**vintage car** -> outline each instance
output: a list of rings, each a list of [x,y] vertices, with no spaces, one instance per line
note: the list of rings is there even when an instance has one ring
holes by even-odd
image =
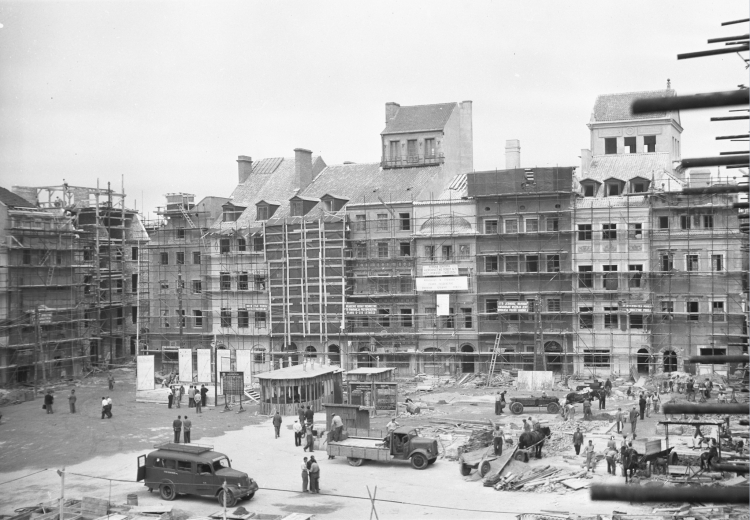
[[[227,456],[213,450],[212,446],[192,444],[182,444],[166,443],[155,447],[155,451],[138,457],[137,481],[143,481],[149,491],[158,488],[162,499],[172,501],[180,494],[215,497],[222,506],[233,507],[240,499],[251,499],[258,489],[257,483],[245,473],[232,468],[231,463]]]
[[[530,396],[526,397],[511,397],[509,408],[512,413],[518,415],[523,413],[525,407],[546,408],[547,412],[552,413],[558,413],[560,410],[559,398],[552,396],[534,397],[536,396]]]

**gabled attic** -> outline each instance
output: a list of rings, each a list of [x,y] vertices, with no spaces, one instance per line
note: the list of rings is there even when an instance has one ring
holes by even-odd
[[[290,216],[295,217],[303,216],[307,214],[316,206],[320,203],[320,199],[296,195],[290,199]]]
[[[347,197],[339,196],[331,194],[324,194],[320,199],[322,203],[325,210],[329,212],[337,212],[344,208],[349,200]]]
[[[265,221],[271,218],[279,207],[281,206],[281,202],[273,200],[261,200],[256,203],[256,221]]]

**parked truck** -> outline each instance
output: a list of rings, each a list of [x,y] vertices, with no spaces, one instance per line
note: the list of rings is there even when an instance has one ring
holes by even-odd
[[[327,445],[327,452],[329,456],[342,456],[347,457],[348,463],[352,466],[358,467],[366,460],[380,461],[401,460],[410,460],[412,467],[419,470],[425,469],[436,461],[438,456],[437,440],[419,436],[417,431],[410,427],[400,427],[388,433],[386,438],[349,436],[347,432],[343,432],[339,441],[329,441]]]

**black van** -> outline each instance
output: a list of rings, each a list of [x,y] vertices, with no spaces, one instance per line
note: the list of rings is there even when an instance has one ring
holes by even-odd
[[[163,500],[173,500],[180,494],[216,497],[221,505],[232,507],[240,500],[252,498],[258,489],[258,484],[245,473],[232,469],[230,461],[225,454],[213,451],[213,446],[168,443],[156,446],[156,451],[138,457],[137,481],[143,481],[150,492],[157,487]]]

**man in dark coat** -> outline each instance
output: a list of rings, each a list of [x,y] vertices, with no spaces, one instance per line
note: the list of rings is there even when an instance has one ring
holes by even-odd
[[[201,394],[201,403],[204,408],[206,406],[208,389],[204,386],[206,385],[201,385],[200,396]]]
[[[636,429],[637,423],[639,416],[638,412],[636,410],[635,406],[633,406],[629,414],[629,419],[631,423],[631,432],[633,436],[634,439],[636,435]]]
[[[604,391],[599,391],[599,409],[602,410],[606,409],[606,396],[607,392],[606,390]]]
[[[316,494],[320,492],[319,484],[320,472],[320,468],[314,456],[311,456],[310,459],[311,464],[310,465],[309,475],[310,479],[310,488],[311,492]]]
[[[280,427],[282,423],[282,418],[279,413],[278,411],[277,411],[272,420],[275,431],[275,438],[279,438],[280,436]]]
[[[647,404],[646,398],[645,397],[643,393],[641,393],[640,396],[639,401],[640,419],[644,421],[644,415]]]
[[[47,415],[48,414],[52,414],[53,412],[53,406],[54,398],[52,395],[51,391],[49,391],[45,394],[44,399],[44,403]]]
[[[173,421],[174,439],[174,443],[180,443],[180,438],[182,427],[182,423],[181,416],[178,416],[176,420]]]
[[[312,424],[313,424],[314,420],[314,413],[311,409],[309,405],[308,405],[306,410],[305,413],[305,419],[307,423]]]
[[[581,432],[579,427],[578,427],[573,435],[573,442],[576,454],[577,455],[579,455],[581,446],[583,444],[584,438],[582,433]]]

